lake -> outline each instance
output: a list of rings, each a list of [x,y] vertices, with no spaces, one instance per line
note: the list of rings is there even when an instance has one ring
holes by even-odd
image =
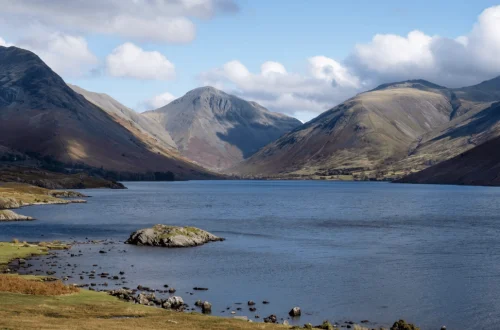
[[[35,222],[0,223],[0,241],[16,238],[29,241],[107,239],[120,244],[75,246],[72,250],[82,250],[83,256],[71,258],[66,252],[59,252],[63,263],[77,264],[75,271],[95,269],[114,274],[123,269],[129,287],[142,285],[159,288],[168,283],[191,306],[197,298],[213,303],[213,315],[227,315],[238,307],[243,308],[235,315],[246,315],[253,319],[255,314],[265,317],[273,313],[284,319],[291,307],[300,306],[304,314],[295,323],[320,323],[326,319],[339,322],[369,320],[371,326],[388,325],[400,318],[416,323],[423,329],[439,329],[444,324],[450,329],[475,329],[498,328],[500,322],[500,189],[489,187],[414,185],[366,182],[285,181],[193,181],[189,182],[126,182],[127,190],[86,190],[82,192],[91,196],[86,204],[31,206],[18,212],[38,218]],[[159,223],[200,227],[228,240],[188,249],[168,249],[132,246],[121,244],[135,230]],[[249,299],[257,302],[257,313],[250,313],[246,304]],[[203,292],[193,292],[194,286],[210,288]],[[43,259],[32,262],[36,267],[43,263]],[[268,300],[271,304],[263,305],[262,300]],[[108,253],[98,254],[104,247]]]

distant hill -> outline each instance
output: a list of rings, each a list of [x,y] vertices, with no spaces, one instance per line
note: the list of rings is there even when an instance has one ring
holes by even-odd
[[[500,186],[500,151],[500,137],[496,137],[464,153],[417,173],[412,174],[396,181],[402,183],[448,184],[463,185],[473,185]],[[500,112],[500,104],[496,104],[496,111]]]
[[[158,144],[149,143],[147,134],[134,133],[135,124],[125,127],[121,125],[126,119],[127,115],[111,115],[74,91],[36,55],[29,51],[13,47],[0,47],[0,144],[9,149],[42,157],[49,157],[66,164],[81,163],[92,167],[121,172],[138,172],[154,171],[175,173],[178,178],[200,178],[209,175],[205,170],[183,159],[168,155],[168,150],[158,150]],[[169,144],[164,139],[163,144]]]
[[[257,153],[231,170],[240,175],[293,178],[310,177],[335,177],[339,175],[349,175],[360,179],[368,177],[385,178],[401,176],[405,173],[420,170],[464,152],[477,144],[500,135],[499,121],[500,115],[490,108],[492,101],[500,97],[497,87],[500,78],[474,86],[458,89],[449,89],[424,80],[413,80],[382,85],[372,90],[358,95],[335,107],[263,148]]]
[[[220,171],[232,166],[255,153],[262,147],[302,124],[299,120],[280,114],[271,112],[254,102],[249,102],[211,87],[202,87],[189,92],[182,97],[159,109],[142,114],[147,117],[155,120],[163,126],[169,133],[181,154],[203,166],[211,169]]]

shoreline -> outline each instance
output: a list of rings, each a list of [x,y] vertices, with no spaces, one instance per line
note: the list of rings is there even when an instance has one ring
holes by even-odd
[[[155,299],[165,299],[180,296],[187,305],[182,312],[188,315],[192,313],[203,314],[202,306],[196,303],[203,300],[203,292],[214,288],[197,287],[198,283],[191,283],[191,287],[188,291],[178,290],[168,285],[161,287],[149,287],[129,280],[128,275],[133,269],[130,265],[117,269],[106,267],[105,257],[111,251],[120,251],[120,247],[125,243],[109,240],[94,241],[90,240],[85,242],[71,242],[69,250],[52,252],[47,255],[34,257],[26,260],[35,263],[29,267],[22,266],[17,269],[20,275],[27,276],[49,276],[58,278],[65,283],[77,286],[82,290],[102,293],[108,295],[114,291],[112,296],[116,297],[123,295],[121,301],[134,305],[140,304],[139,297],[153,294],[155,298],[144,301],[143,305],[153,309],[164,309],[158,304],[150,305]],[[304,324],[299,317],[288,316],[289,310],[277,310],[269,315],[259,313],[259,309],[264,306],[272,306],[273,301],[267,301],[263,298],[259,299],[237,302],[230,302],[210,301],[217,318],[244,320],[256,324],[268,324],[263,321],[275,314],[276,322],[269,324],[293,326],[302,328]],[[332,325],[339,325],[333,329],[349,328],[361,330],[378,329],[390,329],[390,323],[372,322],[368,320],[335,319],[330,321]],[[77,263],[78,258],[100,257],[104,258],[102,263],[94,260],[92,267],[82,267]],[[323,319],[316,319],[312,324],[317,326],[322,324]],[[308,310],[301,312],[309,315]],[[117,253],[128,253],[123,250]],[[290,306],[290,310],[297,306]],[[222,311],[226,315],[219,315]],[[123,296],[126,290],[129,293]],[[14,261],[11,266],[16,266]],[[171,288],[174,292],[168,292]],[[131,297],[135,298],[127,301]]]

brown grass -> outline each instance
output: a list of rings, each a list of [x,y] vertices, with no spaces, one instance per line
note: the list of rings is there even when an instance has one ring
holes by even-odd
[[[79,292],[78,288],[71,286],[66,286],[59,281],[49,282],[44,282],[38,279],[28,279],[18,276],[4,275],[0,275],[0,292],[6,292],[33,295],[53,296],[69,294]]]

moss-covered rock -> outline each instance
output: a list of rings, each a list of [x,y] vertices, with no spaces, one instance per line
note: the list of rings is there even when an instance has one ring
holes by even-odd
[[[202,245],[208,242],[222,241],[225,240],[210,233],[195,227],[182,227],[163,225],[159,224],[154,226],[151,228],[142,229],[132,233],[126,243],[130,244],[146,246],[175,247],[189,247]]]

